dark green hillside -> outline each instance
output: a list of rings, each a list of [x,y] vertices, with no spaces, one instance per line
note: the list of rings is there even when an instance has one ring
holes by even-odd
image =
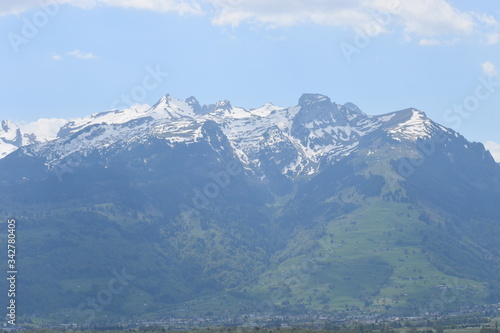
[[[200,127],[200,140],[186,144],[173,144],[154,137],[132,144],[121,142],[109,148],[64,157],[59,166],[70,166],[69,171],[58,174],[48,169],[44,160],[18,151],[0,161],[0,205],[1,227],[10,216],[17,219],[20,314],[23,319],[36,317],[54,322],[102,322],[141,317],[147,319],[190,316],[221,318],[262,313],[263,303],[272,314],[328,314],[341,312],[361,314],[437,315],[499,300],[500,290],[500,219],[500,168],[480,144],[473,144],[450,132],[445,132],[445,140],[424,142],[391,138],[384,130],[395,124],[389,123],[362,138],[350,153],[331,160],[314,161],[320,166],[316,173],[300,173],[288,178],[276,172],[298,155],[289,156],[295,147],[283,134],[275,149],[262,149],[257,155],[263,169],[256,171],[240,160],[235,150],[216,123],[208,121]],[[414,111],[406,110],[392,121],[405,121]],[[403,162],[414,167],[403,174],[400,167]],[[295,128],[299,132],[309,132],[314,126]],[[434,147],[431,153],[420,148],[430,143]],[[262,144],[275,138],[267,131]],[[1,238],[0,245],[5,246],[6,238]]]

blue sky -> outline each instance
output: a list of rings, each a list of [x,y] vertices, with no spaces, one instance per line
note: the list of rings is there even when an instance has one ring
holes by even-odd
[[[294,106],[303,92],[324,93],[337,103],[353,102],[368,114],[379,114],[410,107],[425,111],[429,117],[445,126],[454,128],[471,140],[486,143],[491,150],[500,150],[500,130],[500,6],[497,1],[405,0],[112,0],[3,0],[0,6],[0,101],[0,118],[29,123],[39,118],[75,118],[117,107],[123,108],[135,103],[152,104],[167,93],[182,99],[194,95],[203,105],[227,98],[234,105],[252,108],[270,102],[282,106]]]

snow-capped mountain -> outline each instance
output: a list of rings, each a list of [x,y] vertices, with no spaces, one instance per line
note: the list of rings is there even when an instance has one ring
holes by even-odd
[[[16,125],[9,121],[3,120],[0,125],[0,158],[6,157],[5,156],[18,148],[23,145],[23,137],[19,129]]]
[[[1,136],[2,157],[23,145],[24,154],[39,156],[44,159],[49,169],[74,154],[86,156],[94,152],[102,154],[115,150],[131,149],[152,139],[162,140],[172,147],[181,144],[189,144],[204,140],[202,129],[207,122],[215,122],[230,143],[234,153],[250,173],[264,178],[271,174],[280,174],[292,179],[298,176],[315,174],[324,163],[331,164],[358,149],[363,139],[375,132],[384,137],[400,142],[415,142],[419,139],[430,138],[440,132],[453,133],[448,129],[435,123],[422,112],[414,109],[409,109],[376,116],[368,116],[352,103],[342,105],[332,102],[329,97],[318,94],[305,94],[300,97],[297,105],[285,108],[275,106],[269,103],[259,108],[249,110],[231,105],[230,101],[222,101],[215,104],[201,106],[193,96],[182,101],[167,94],[151,107],[140,106],[123,110],[112,110],[69,121],[59,128],[56,138],[42,140],[34,135],[22,134],[19,128],[9,122],[3,122]]]
[[[88,287],[97,281],[109,281],[109,267],[124,268],[136,278],[119,298],[128,306],[108,306],[120,318],[172,308],[176,313],[191,300],[226,317],[226,307],[249,306],[272,290],[282,290],[289,304],[277,303],[284,313],[310,309],[325,314],[325,305],[336,306],[338,297],[350,309],[364,304],[368,314],[388,309],[378,300],[393,299],[394,309],[413,311],[439,296],[442,290],[434,287],[445,280],[460,279],[462,298],[456,306],[483,305],[500,297],[499,257],[500,167],[481,143],[471,143],[461,135],[430,120],[423,112],[412,108],[380,115],[367,115],[352,103],[338,104],[322,94],[303,94],[295,107],[278,107],[269,103],[257,109],[236,108],[228,100],[203,106],[193,97],[182,100],[166,95],[153,106],[103,112],[51,126],[44,133],[41,126],[19,128],[6,120],[1,126],[1,145],[17,150],[0,159],[0,212],[4,219],[14,216],[24,223],[30,245],[23,253],[23,292],[19,301],[26,306],[26,314],[40,313],[40,304],[46,304],[45,314],[73,313],[82,299],[96,297],[95,288],[79,288],[83,280]],[[288,274],[310,259],[317,261],[311,274],[301,278],[301,288],[282,288]],[[235,301],[213,303],[214,299],[227,300],[228,293]],[[29,142],[28,130],[38,134]],[[411,280],[411,287],[393,292],[404,287]]]
[[[67,122],[63,119],[49,119],[41,118],[41,119],[23,126],[19,126],[12,122],[4,119],[0,124],[0,159],[6,156],[20,147],[23,146],[50,141],[57,138],[57,134],[61,126]]]

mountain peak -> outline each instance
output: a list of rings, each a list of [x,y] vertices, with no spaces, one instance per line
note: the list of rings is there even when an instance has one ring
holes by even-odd
[[[0,125],[0,159],[6,156],[15,150],[22,145],[22,138],[19,127],[10,121],[6,120],[3,120]]]
[[[173,106],[175,107],[179,102],[189,104],[188,99],[191,103],[195,103],[198,101],[193,97],[188,98],[184,101],[182,101],[174,97],[169,94],[166,94],[156,103],[150,108],[152,109],[165,108],[169,108]]]
[[[288,161],[297,174],[304,171],[308,163],[317,163],[321,158],[338,159],[354,151],[359,143],[359,138],[381,128],[397,141],[415,141],[420,138],[430,137],[443,127],[429,120],[424,112],[411,108],[378,116],[368,116],[353,103],[337,104],[327,96],[315,93],[305,93],[300,97],[298,105],[287,108],[276,107],[270,102],[259,108],[248,110],[244,108],[232,106],[228,100],[221,100],[215,104],[201,105],[194,96],[181,100],[166,94],[154,106],[140,105],[123,110],[113,110],[99,113],[83,118],[59,124],[57,137],[61,139],[92,126],[102,126],[102,131],[109,131],[109,142],[117,142],[126,137],[128,142],[133,142],[132,137],[127,137],[133,130],[128,124],[133,120],[149,123],[143,127],[149,132],[152,128],[172,142],[186,142],[186,138],[197,137],[190,134],[198,124],[211,120],[217,123],[235,146],[244,163],[252,163],[260,158],[257,147],[260,143],[266,130],[276,124],[283,135],[278,135],[278,141],[283,141],[283,145],[295,151],[296,160]],[[27,132],[21,129],[22,135],[16,136],[15,125],[4,120],[0,125],[0,140],[4,142],[3,156],[25,144],[56,139],[56,135],[46,135],[42,141],[37,133],[36,137],[26,136]],[[99,148],[103,141],[95,141],[95,147]],[[281,166],[280,172],[287,169]],[[137,133],[143,130],[138,127]],[[263,145],[270,143],[268,139]],[[136,138],[142,138],[141,133]],[[106,148],[112,143],[106,143]],[[75,149],[81,148],[75,145]]]
[[[347,110],[348,110],[352,113],[362,115],[366,115],[358,106],[353,103],[349,102],[347,102],[342,106]]]
[[[1,125],[1,130],[4,132],[9,132],[13,129],[17,129],[17,126],[15,124],[8,120],[2,120]]]
[[[346,103],[340,107],[340,112],[345,119],[349,122],[354,121],[357,119],[366,117],[366,114],[354,104],[350,102]]]
[[[95,300],[97,282],[109,281],[110,268],[122,269],[112,275],[126,277],[129,288],[117,301],[105,311],[107,325],[121,324],[124,318],[181,318],[171,323],[194,323],[201,316],[207,325],[226,325],[231,317],[234,324],[267,325],[269,315],[253,315],[265,291],[283,291],[287,301],[275,307],[277,317],[297,323],[319,316],[347,322],[352,318],[378,319],[399,316],[414,316],[424,323],[445,313],[468,313],[497,308],[483,306],[500,293],[498,266],[500,205],[500,170],[482,144],[472,143],[428,119],[424,113],[413,108],[368,118],[352,102],[339,106],[320,94],[304,94],[297,105],[281,109],[269,104],[250,112],[224,101],[205,108],[214,112],[198,114],[199,102],[193,97],[182,100],[167,95],[155,106],[143,112],[130,108],[74,120],[65,127],[74,134],[24,147],[0,161],[0,188],[3,222],[13,215],[21,218],[33,246],[25,246],[26,277],[19,300],[24,314],[53,324],[58,317],[65,322],[83,323],[85,311],[69,311],[83,299]],[[17,131],[14,124],[0,121],[0,156],[17,147],[2,140]],[[457,291],[455,302],[427,308],[430,299]],[[313,271],[303,273],[300,288],[295,288],[297,263],[314,265]],[[144,282],[140,277],[145,269],[152,272]],[[209,308],[213,314],[199,314]],[[52,300],[41,309],[44,299]],[[426,134],[431,140],[419,140]]]
[[[21,140],[20,128],[12,122],[8,120],[3,120],[1,123],[0,134],[0,138],[4,141],[9,142],[13,144],[19,145],[22,143],[17,141]]]
[[[425,112],[419,110],[414,108],[409,108],[396,112],[390,121],[391,127],[388,132],[393,136],[393,138],[399,141],[406,140],[415,141],[420,138],[427,138],[432,137],[433,133],[439,128],[445,128],[435,123],[426,116]]]
[[[221,109],[230,110],[232,106],[229,100],[223,100],[216,103],[216,109]]]
[[[193,96],[188,97],[190,98],[185,99],[185,101],[184,102],[188,104],[192,109],[195,114],[200,115],[205,114],[206,112],[206,108],[203,108],[200,104],[198,100]]]
[[[320,103],[323,104],[332,104],[332,103],[329,97],[325,95],[312,93],[304,93],[300,98],[298,104],[300,106],[307,106]]]
[[[156,102],[151,108],[152,109],[154,109],[161,105],[169,105],[171,100],[171,98],[170,94],[166,94]]]
[[[171,95],[169,93],[165,94],[160,100],[161,103],[161,101],[165,102],[169,103],[167,102],[171,99]]]

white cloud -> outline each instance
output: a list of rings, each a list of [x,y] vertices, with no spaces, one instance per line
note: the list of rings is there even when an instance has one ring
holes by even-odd
[[[490,26],[496,27],[498,26],[498,22],[497,21],[493,16],[485,14],[475,14],[475,15],[478,20],[478,21]]]
[[[63,125],[67,123],[67,120],[63,119],[54,118],[50,119],[45,118],[41,118],[34,122],[24,125],[20,126],[23,132],[31,134],[35,134],[38,140],[42,141],[46,141],[51,140],[56,138],[59,130]]]
[[[426,0],[424,1],[405,1],[401,3],[398,9],[397,14],[401,24],[404,28],[404,32],[411,35],[430,37],[453,34],[469,34],[473,31],[474,25],[474,20],[471,14],[460,11],[454,8],[444,0]]]
[[[219,8],[219,13],[213,20],[215,24],[222,24],[237,25],[248,20],[265,24],[288,25],[306,22],[311,22],[324,25],[341,26],[352,26],[356,27],[370,21],[380,21],[383,26],[393,22],[402,25],[406,33],[422,36],[434,36],[451,33],[466,34],[472,32],[474,25],[474,19],[471,14],[459,11],[443,0],[408,1],[396,0],[275,0],[232,0],[238,4],[227,6],[227,0],[204,0]]]
[[[482,39],[486,44],[491,45],[498,43],[500,40],[500,24],[493,16],[484,14],[475,14],[480,30],[484,31],[484,36],[482,36]]]
[[[2,15],[15,14],[19,14],[28,10],[35,8],[40,7],[39,1],[35,0],[18,0],[20,1],[12,0],[3,0],[5,1],[0,1],[0,16]]]
[[[387,32],[396,31],[401,32],[405,40],[410,41],[416,39],[421,46],[454,45],[465,37],[489,44],[497,43],[500,39],[500,25],[494,16],[472,11],[463,11],[452,5],[449,0],[422,0],[418,1],[402,0],[201,0],[214,6],[218,10],[212,17],[213,24],[237,26],[245,22],[270,27],[288,26],[304,23],[310,23],[329,26],[335,26],[357,30],[361,29],[366,35],[373,36]]]
[[[74,57],[80,59],[87,60],[91,59],[95,59],[97,58],[92,52],[84,53],[81,51],[77,49],[76,50],[68,52],[66,54]]]
[[[366,35],[373,36],[392,31],[401,31],[406,40],[418,39],[420,45],[426,46],[433,45],[444,40],[453,40],[459,37],[467,36],[488,44],[494,44],[500,42],[500,25],[496,18],[487,14],[471,11],[463,11],[452,5],[451,0],[421,0],[417,1],[405,0],[57,0],[59,4],[67,4],[89,9],[101,6],[107,6],[150,10],[162,12],[175,12],[181,14],[208,14],[213,24],[235,26],[245,23],[255,24],[271,28],[301,24],[314,24],[362,30]],[[0,4],[0,14],[17,13],[38,6],[38,0],[2,0]]]
[[[424,38],[424,39],[419,40],[419,45],[424,46],[432,46],[449,45],[453,45],[457,44],[460,40],[459,38],[454,38],[450,40],[432,39],[428,39]]]
[[[58,61],[63,60],[63,57],[59,54],[52,54],[51,57],[53,60]]]
[[[492,141],[489,141],[484,144],[487,149],[489,150],[493,157],[494,157],[495,161],[500,163],[500,144]]]
[[[48,5],[55,6],[66,5],[71,5],[86,9],[91,9],[100,6],[104,6],[128,8],[150,10],[164,12],[176,12],[180,14],[201,14],[201,5],[195,0],[185,1],[187,0],[40,0],[2,0],[0,3],[0,15],[17,14],[33,9],[39,9]]]
[[[217,12],[212,18],[212,23],[216,25],[226,25],[237,26],[244,22],[250,22],[270,27],[289,26],[304,23],[310,23],[328,26],[350,27],[356,29],[361,29],[365,33],[373,36],[387,31],[386,27],[393,20],[392,13],[397,7],[388,3],[381,5],[376,5],[377,0],[273,0],[204,0],[217,8]]]
[[[500,42],[500,33],[489,33],[491,34],[487,34],[486,38],[487,40],[487,44],[488,44],[492,45],[497,43]]]
[[[485,62],[481,64],[482,68],[483,74],[487,76],[495,76],[499,73],[497,73],[495,65],[490,62]]]
[[[88,6],[90,1],[91,7],[98,5],[104,5],[108,6],[129,8],[150,10],[162,12],[176,12],[180,14],[197,14],[201,13],[201,7],[199,3],[195,1],[171,0],[91,0],[93,1],[83,0],[69,0],[76,3],[80,3],[80,6]]]
[[[419,41],[419,45],[424,46],[436,46],[441,45],[441,41],[434,39],[422,39]]]
[[[75,58],[84,60],[97,59],[97,55],[96,57],[92,52],[89,52],[85,53],[76,48],[75,50],[64,53],[67,55]],[[51,59],[56,61],[60,61],[64,59],[64,56],[60,54],[56,53],[52,53],[51,55]]]

